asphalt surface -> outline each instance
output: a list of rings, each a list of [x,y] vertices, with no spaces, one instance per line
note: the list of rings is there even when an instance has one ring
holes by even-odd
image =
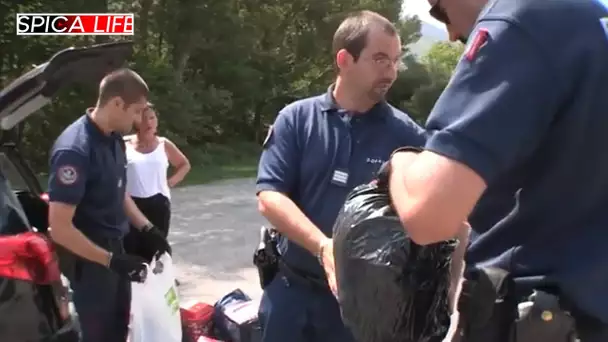
[[[211,304],[232,290],[239,288],[256,300],[261,296],[257,272],[252,263],[252,254],[259,241],[259,228],[266,220],[258,213],[253,179],[238,179],[219,182],[211,184],[178,188],[172,191],[172,212],[171,227],[169,239],[172,246],[175,265],[177,269],[177,278],[180,283],[179,290],[181,302],[199,301]]]

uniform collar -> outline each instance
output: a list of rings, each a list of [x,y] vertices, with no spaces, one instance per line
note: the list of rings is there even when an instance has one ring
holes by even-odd
[[[335,84],[331,84],[328,88],[327,92],[322,96],[321,103],[321,108],[323,112],[332,113],[345,113],[346,111],[338,106],[333,95]],[[366,113],[363,115],[379,119],[385,119],[387,114],[391,109],[386,101],[381,101],[375,105]]]
[[[85,125],[87,130],[92,136],[98,140],[107,142],[112,141],[116,138],[116,133],[113,132],[109,135],[105,134],[101,129],[92,119],[89,114],[93,110],[89,108],[84,115],[85,119]]]

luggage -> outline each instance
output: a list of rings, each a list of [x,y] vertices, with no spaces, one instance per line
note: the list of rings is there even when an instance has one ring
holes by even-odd
[[[215,336],[223,341],[232,342],[261,342],[261,333],[258,318],[259,301],[254,301],[240,289],[236,289],[225,296],[215,304],[214,323]]]
[[[187,304],[181,306],[180,310],[182,322],[183,338],[182,342],[198,342],[201,337],[206,337],[212,335],[213,325],[213,321],[214,307],[208,304],[197,302],[199,303]]]
[[[456,241],[448,241],[426,246],[417,245],[409,239],[390,203],[390,199],[385,181],[358,186],[349,195],[333,227],[334,252],[338,297],[344,322],[351,330],[357,341],[374,342],[420,342],[441,341],[447,333],[450,325],[450,315],[448,307],[448,292],[450,284],[449,268]]]

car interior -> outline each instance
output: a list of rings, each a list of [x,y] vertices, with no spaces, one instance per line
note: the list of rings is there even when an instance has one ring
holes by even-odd
[[[39,232],[46,233],[48,225],[48,205],[41,195],[43,194],[37,181],[34,184],[26,180],[25,174],[31,173],[31,171],[26,169],[20,168],[18,166],[20,159],[15,151],[11,151],[15,147],[2,146],[0,149],[0,169],[8,181],[11,188],[22,206],[31,227],[35,228]],[[2,234],[19,234],[30,230],[26,227],[19,227],[16,225],[11,225],[10,231],[2,232]]]

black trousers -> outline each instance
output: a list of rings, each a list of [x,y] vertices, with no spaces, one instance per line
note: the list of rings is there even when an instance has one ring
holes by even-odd
[[[171,212],[171,204],[169,199],[165,196],[159,193],[147,198],[132,197],[133,200],[142,213],[147,217],[150,222],[160,229],[166,239],[167,238],[169,231]],[[130,227],[130,232],[125,237],[124,242],[125,250],[129,254],[142,256],[140,236],[136,227]]]

